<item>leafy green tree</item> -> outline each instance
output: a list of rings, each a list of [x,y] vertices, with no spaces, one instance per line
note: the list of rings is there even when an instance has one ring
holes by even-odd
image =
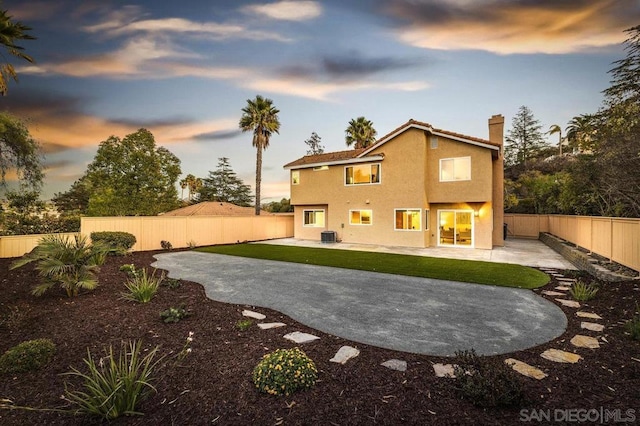
[[[255,206],[255,214],[260,215],[261,176],[262,166],[262,151],[268,147],[271,135],[274,133],[279,133],[280,125],[278,116],[279,110],[273,106],[273,100],[257,95],[254,100],[248,99],[246,108],[241,109],[243,113],[239,122],[240,129],[244,132],[250,131],[253,132],[252,145],[257,148],[256,167]]]
[[[23,52],[24,48],[15,44],[19,40],[35,40],[35,38],[27,33],[31,28],[19,22],[12,21],[12,17],[8,15],[8,11],[0,11],[0,42],[8,54],[27,61],[33,63],[33,58]],[[0,92],[4,97],[8,91],[8,80],[12,79],[17,82],[18,78],[17,74],[12,64],[7,61],[3,55],[3,64],[0,65]]]
[[[321,143],[321,138],[316,132],[312,132],[312,133],[309,139],[305,140],[305,144],[310,148],[307,150],[307,155],[316,155],[324,153],[324,147]]]
[[[6,175],[9,170],[16,170],[21,185],[35,189],[39,189],[42,183],[43,176],[42,167],[42,157],[40,144],[32,138],[25,124],[19,119],[5,112],[0,112],[0,184],[6,185]]]
[[[208,177],[203,180],[202,186],[199,190],[197,198],[198,201],[215,201],[228,202],[240,206],[250,206],[252,199],[250,186],[245,184],[236,174],[229,163],[229,159],[225,157],[220,157],[216,171],[210,171]]]
[[[521,106],[512,121],[512,128],[507,132],[505,151],[505,163],[508,165],[523,165],[526,170],[529,159],[533,157],[547,145],[543,137],[541,130],[542,126],[539,121],[534,116],[531,110],[525,106]]]
[[[294,212],[293,207],[290,203],[290,199],[284,198],[279,201],[275,201],[265,205],[263,205],[263,209],[269,212],[276,213]]]
[[[374,144],[376,141],[377,132],[374,128],[372,122],[361,116],[356,119],[349,120],[349,125],[345,131],[345,141],[347,146],[349,147],[353,144],[355,149],[366,148]]]
[[[89,199],[91,195],[91,187],[85,175],[73,183],[68,191],[61,193],[57,193],[52,197],[52,201],[56,207],[57,211],[64,216],[80,216],[88,214]]]
[[[178,195],[176,184],[181,171],[179,159],[164,147],[156,147],[155,140],[151,132],[140,128],[137,132],[127,135],[123,139],[113,136],[102,142],[93,161],[88,167],[86,177],[91,189],[88,206],[88,215],[93,216],[118,216],[153,215],[173,209],[178,206]]]

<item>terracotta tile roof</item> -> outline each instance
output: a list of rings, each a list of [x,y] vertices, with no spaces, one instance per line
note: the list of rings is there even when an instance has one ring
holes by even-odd
[[[352,149],[350,150],[342,151],[319,154],[313,155],[308,155],[287,164],[283,167],[301,166],[309,164],[313,164],[346,160],[348,160],[356,157],[366,149]]]
[[[438,133],[452,137],[466,140],[470,142],[476,142],[497,147],[501,147],[501,145],[485,139],[470,136],[441,129],[434,128],[428,123],[410,119],[410,120],[378,139],[376,143],[367,148],[359,149],[354,149],[343,151],[326,153],[315,155],[308,155],[289,163],[284,166],[284,168],[293,167],[297,167],[314,164],[325,163],[354,159],[360,157],[365,157],[368,153],[387,142],[394,136],[412,127],[417,126],[427,128],[433,132]]]
[[[168,212],[164,213],[163,216],[248,216],[255,215],[255,207],[243,207],[225,202],[208,201],[195,204]],[[263,210],[260,214],[272,214]]]

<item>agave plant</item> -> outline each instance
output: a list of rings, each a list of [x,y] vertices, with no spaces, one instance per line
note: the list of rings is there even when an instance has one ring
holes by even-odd
[[[14,269],[23,266],[32,262],[36,262],[36,268],[41,278],[41,283],[32,289],[32,294],[39,296],[58,283],[66,292],[69,297],[77,296],[80,289],[93,290],[98,284],[96,274],[100,266],[104,263],[108,249],[100,244],[89,244],[87,238],[79,234],[71,238],[61,235],[54,234],[45,236],[40,240],[38,245],[29,253],[11,264],[10,269]]]

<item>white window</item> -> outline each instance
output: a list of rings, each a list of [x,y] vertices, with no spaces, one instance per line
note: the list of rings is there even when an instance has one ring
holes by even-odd
[[[325,227],[325,210],[303,210],[303,226],[308,227]]]
[[[471,180],[471,157],[460,157],[456,158],[440,159],[440,181],[443,182]]]
[[[421,231],[421,209],[395,209],[395,230],[406,230]]]
[[[372,225],[372,210],[350,210],[350,225]]]
[[[294,185],[298,185],[300,181],[300,174],[299,170],[293,170],[291,173],[291,184]]]
[[[376,184],[380,183],[380,171],[381,167],[380,164],[366,164],[364,165],[358,165],[345,167],[345,185],[371,184]]]

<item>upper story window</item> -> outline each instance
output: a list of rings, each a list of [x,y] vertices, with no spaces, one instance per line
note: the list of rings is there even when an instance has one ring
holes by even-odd
[[[370,184],[376,184],[380,183],[380,164],[365,164],[363,165],[349,166],[345,167],[345,185]]]
[[[459,157],[455,158],[440,159],[440,181],[443,182],[471,180],[471,157]]]
[[[303,210],[303,226],[308,227],[325,227],[325,210]]]
[[[298,170],[293,170],[291,173],[291,184],[294,185],[298,185],[300,181],[300,171]]]
[[[372,210],[350,210],[350,225],[372,225]]]

